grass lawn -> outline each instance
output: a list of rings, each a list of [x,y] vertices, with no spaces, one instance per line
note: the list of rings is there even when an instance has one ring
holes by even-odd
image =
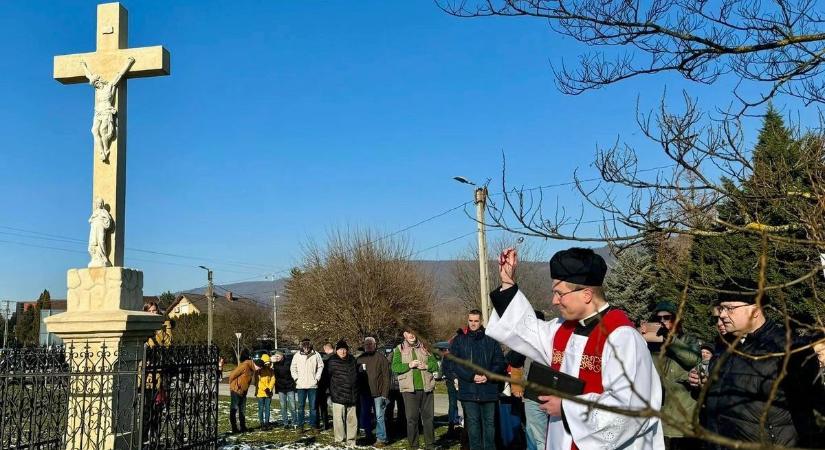
[[[229,414],[230,401],[228,397],[219,397],[219,419],[218,423],[219,433],[226,436],[226,444],[219,448],[223,450],[236,449],[273,449],[277,448],[292,449],[333,449],[346,448],[334,444],[332,429],[315,434],[300,434],[294,430],[285,430],[281,428],[273,428],[261,431],[257,413],[257,402],[251,398],[247,400],[246,410],[247,426],[250,431],[242,434],[230,435]],[[436,446],[442,449],[460,449],[458,441],[445,441],[442,436],[447,432],[446,416],[435,417]],[[279,402],[276,397],[272,402],[272,410],[270,420],[280,422]],[[407,448],[405,439],[393,441],[387,448],[398,449]],[[370,446],[362,446],[359,448],[374,448]],[[423,438],[420,438],[420,445],[423,445]]]

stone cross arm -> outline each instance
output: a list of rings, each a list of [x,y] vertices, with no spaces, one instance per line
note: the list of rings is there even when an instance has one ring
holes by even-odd
[[[80,61],[85,61],[92,72],[100,75],[108,81],[114,78],[117,73],[121,70],[129,57],[135,58],[135,62],[126,74],[126,78],[161,76],[170,74],[170,54],[164,47],[159,46],[108,50],[85,53],[55,56],[53,78],[63,84],[87,83],[88,81]]]

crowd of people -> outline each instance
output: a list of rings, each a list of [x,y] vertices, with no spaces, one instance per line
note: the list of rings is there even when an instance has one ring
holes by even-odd
[[[593,250],[574,248],[556,253],[550,261],[554,305],[560,316],[549,321],[533,307],[516,283],[517,253],[509,248],[500,255],[501,286],[490,293],[493,312],[485,329],[480,310],[468,311],[467,320],[441,352],[419,340],[413,327],[403,329],[403,341],[388,352],[379,351],[375,337],[366,337],[355,357],[346,341],[325,344],[320,354],[306,338],[292,359],[280,352],[245,361],[230,374],[231,400],[230,419],[233,432],[245,431],[244,405],[250,384],[256,383],[260,423],[270,427],[270,400],[277,392],[281,405],[281,426],[305,431],[327,428],[330,408],[335,442],[353,447],[361,429],[364,443],[384,448],[394,435],[405,434],[409,448],[434,448],[434,392],[437,381],[445,381],[448,400],[446,439],[453,439],[470,449],[520,448],[562,450],[615,448],[636,449],[722,449],[741,441],[786,446],[825,447],[816,412],[825,413],[825,383],[822,379],[825,348],[822,337],[798,338],[764,313],[770,299],[764,292],[720,293],[713,311],[719,337],[716,342],[703,343],[682,330],[673,298],[658,302],[649,320],[634,324],[622,310],[611,306],[601,288],[608,266]],[[737,289],[722,285],[719,292],[738,292],[746,283],[735,279]],[[397,427],[399,415],[407,426]]]

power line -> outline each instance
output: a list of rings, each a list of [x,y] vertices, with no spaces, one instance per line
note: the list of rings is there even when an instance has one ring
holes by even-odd
[[[126,247],[127,250],[150,254],[203,261],[217,261],[225,265],[241,266],[254,269],[270,269],[271,266],[260,264],[220,259],[211,257],[193,256],[144,249],[131,247]],[[80,239],[19,228],[0,225],[0,228],[25,233],[31,234],[32,236],[25,234],[15,233],[0,231],[1,234],[32,239],[37,239],[62,242],[81,244],[85,245],[87,242]]]
[[[220,259],[211,257],[195,256],[130,247],[126,247],[127,250],[167,257],[180,258],[201,261],[216,261],[223,265],[237,266],[255,269],[269,269],[270,266],[262,264]],[[0,225],[0,228],[13,231],[18,233],[4,232],[0,231],[1,234],[30,239],[36,239],[85,245],[86,241],[80,239],[4,225]],[[395,231],[382,235],[377,238],[358,245],[348,250],[353,251],[364,246],[373,244],[420,226],[463,208],[472,202],[468,201],[447,209],[436,214]],[[87,254],[85,251],[6,240],[0,240],[0,242],[9,244],[75,253]],[[525,189],[525,191],[533,191],[574,185],[578,183],[600,181],[601,177],[546,185]],[[226,282],[228,284],[257,279],[263,276],[289,272],[290,268],[255,274],[251,277],[245,279]],[[130,257],[130,260],[140,261],[184,267],[197,267],[193,265]],[[470,235],[472,232],[413,253],[410,257],[433,249]],[[672,167],[676,164],[674,164],[638,170],[638,173],[648,172]],[[569,224],[572,225],[603,222],[604,218],[599,220],[579,221]],[[227,269],[221,269],[222,272],[249,274],[254,273]],[[503,195],[504,191],[490,194],[491,195]]]
[[[15,241],[0,239],[0,243],[16,245],[26,247],[36,248],[81,254],[88,255],[87,251],[58,247]],[[197,266],[166,261],[161,261],[137,257],[128,257],[128,260],[133,261],[139,261],[160,264],[192,268]],[[225,272],[244,274],[251,274],[251,272],[245,272],[228,269],[221,269]]]

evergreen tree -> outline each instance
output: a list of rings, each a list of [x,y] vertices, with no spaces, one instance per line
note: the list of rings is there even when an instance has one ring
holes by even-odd
[[[776,235],[805,239],[806,235],[800,221],[808,200],[793,193],[811,191],[809,172],[821,170],[822,160],[805,158],[802,149],[802,140],[795,139],[776,110],[769,105],[752,157],[752,174],[740,187],[726,180],[726,185],[731,194],[718,206],[718,215],[721,220],[746,228],[766,231]],[[801,277],[819,265],[819,252],[811,245],[770,241],[764,243],[761,234],[736,232],[696,238],[691,249],[692,282],[699,285],[718,288],[730,280],[737,281],[742,290],[754,289],[759,279],[759,260],[762,253],[767,253],[766,282],[770,285],[786,283]],[[790,315],[795,319],[810,323],[817,313],[823,313],[823,303],[815,298],[814,288],[820,299],[825,293],[820,277],[816,276],[806,282],[769,293],[780,311],[782,303],[786,304]],[[693,290],[690,298],[699,311],[706,310],[716,296],[712,291]],[[696,332],[707,335],[709,323]]]
[[[49,291],[45,288],[38,298],[37,302],[37,306],[38,310],[51,309],[51,300]]]
[[[176,298],[175,293],[174,295],[171,291],[167,291],[159,295],[158,300],[159,298],[159,306],[161,310],[165,312],[174,302]]]
[[[652,307],[659,299],[655,282],[656,270],[654,259],[649,251],[642,247],[635,247],[626,250],[618,255],[617,261],[606,277],[604,283],[605,295],[611,305],[625,310],[633,321],[646,319]]]
[[[24,346],[33,346],[37,345],[38,339],[39,328],[35,328],[37,317],[35,307],[29,307],[21,316],[18,320],[14,330],[16,339],[19,345]]]

